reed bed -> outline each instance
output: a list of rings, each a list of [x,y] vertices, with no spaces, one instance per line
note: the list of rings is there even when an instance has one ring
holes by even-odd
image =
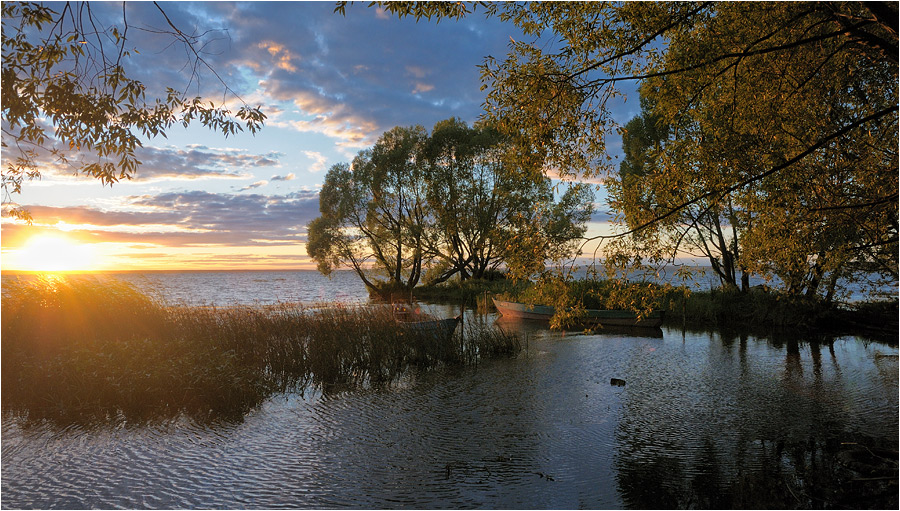
[[[490,327],[474,325],[458,328],[451,339],[441,339],[398,326],[388,307],[303,306],[288,304],[252,307],[197,307],[169,305],[115,279],[45,277],[4,283],[2,302],[2,408],[31,417],[99,418],[123,415],[135,419],[185,412],[195,416],[241,416],[275,394],[306,390],[310,386],[324,390],[349,385],[387,385],[412,368],[426,369],[444,365],[471,364],[485,358],[514,355],[522,348],[517,337]]]

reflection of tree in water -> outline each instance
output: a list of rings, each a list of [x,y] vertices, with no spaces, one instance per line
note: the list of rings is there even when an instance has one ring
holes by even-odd
[[[617,484],[627,508],[813,508],[836,507],[897,509],[897,440],[887,432],[877,438],[859,433],[856,421],[847,420],[847,415],[858,411],[847,405],[846,389],[857,384],[842,374],[832,345],[824,357],[819,344],[785,342],[782,366],[764,367],[745,337],[738,343],[724,338],[720,344],[713,339],[706,354],[676,354],[652,367],[641,367],[645,380],[637,380],[631,375],[617,432],[618,449],[614,459]],[[689,382],[667,366],[682,365],[681,375],[692,375]],[[812,365],[812,371],[804,370],[804,363]]]
[[[856,442],[843,442],[833,439],[823,441],[810,438],[807,442],[756,441],[739,446],[753,452],[739,460],[729,460],[727,454],[718,450],[708,436],[700,453],[674,456],[661,453],[650,459],[630,455],[626,445],[616,458],[617,482],[626,507],[648,509],[698,508],[704,509],[753,508],[816,508],[829,507],[871,509],[896,509],[898,505],[897,492],[897,452],[895,448],[873,446],[885,442],[870,438],[861,438]]]

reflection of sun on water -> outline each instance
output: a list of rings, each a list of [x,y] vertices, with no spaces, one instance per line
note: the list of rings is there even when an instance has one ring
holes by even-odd
[[[94,252],[90,246],[77,243],[63,237],[43,235],[32,237],[17,253],[18,265],[21,270],[52,272],[79,271],[89,271],[95,269],[94,258]]]

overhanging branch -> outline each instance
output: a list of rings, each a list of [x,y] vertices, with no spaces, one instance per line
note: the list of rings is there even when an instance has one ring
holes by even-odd
[[[743,180],[720,191],[712,190],[685,202],[654,218],[628,231],[612,235],[601,235],[583,239],[585,243],[596,240],[620,238],[638,232],[672,216],[684,209],[701,201],[715,196],[723,197],[754,182],[761,180],[794,164],[836,139],[863,125],[899,111],[897,106],[892,106],[853,122],[820,140],[797,155],[781,164],[775,166],[766,171]],[[709,210],[709,205],[701,214]]]

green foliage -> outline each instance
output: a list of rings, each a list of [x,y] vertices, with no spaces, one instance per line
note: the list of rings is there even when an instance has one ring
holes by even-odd
[[[427,232],[425,227],[432,219],[427,208],[424,169],[420,156],[426,136],[424,128],[418,126],[409,128],[397,127],[383,134],[373,148],[359,152],[352,165],[340,163],[329,169],[320,194],[320,216],[308,224],[309,240],[307,252],[317,262],[319,270],[327,274],[341,264],[349,264],[359,275],[370,291],[377,292],[385,286],[393,290],[408,290],[415,286],[422,276]],[[375,266],[371,272],[368,267],[372,262]]]
[[[720,9],[697,30],[672,30],[665,64],[679,72],[645,79],[641,101],[653,107],[643,115],[656,117],[672,128],[674,135],[651,153],[652,170],[631,183],[623,173],[613,189],[617,208],[646,211],[630,227],[648,223],[657,236],[638,235],[649,241],[640,251],[667,250],[673,255],[680,248],[705,255],[724,284],[734,287],[736,269],[780,278],[788,294],[833,297],[838,278],[861,270],[859,262],[877,263],[880,272],[897,277],[897,239],[896,64],[842,39],[835,29],[844,15],[866,19],[865,7],[842,6],[836,11],[800,3],[740,4]],[[654,222],[671,210],[678,213]]]
[[[445,302],[476,305],[490,301],[485,300],[485,296],[498,295],[512,293],[527,286],[525,281],[516,281],[504,278],[495,278],[485,279],[472,278],[468,279],[452,279],[438,284],[419,286],[413,290],[413,296],[417,299],[429,302]]]
[[[624,279],[574,279],[563,274],[547,274],[539,281],[501,288],[485,286],[469,291],[475,296],[490,290],[497,298],[528,304],[553,306],[557,312],[550,322],[552,328],[564,329],[580,326],[579,320],[587,309],[630,310],[640,315],[659,310],[667,311],[665,325],[699,331],[736,331],[758,335],[791,334],[861,335],[896,343],[898,323],[897,300],[858,303],[839,308],[818,298],[793,295],[782,291],[758,288],[745,292],[732,288],[697,291],[684,286],[662,285],[644,281],[628,281]]]
[[[573,183],[556,201],[549,177],[520,168],[510,156],[508,139],[492,128],[481,124],[472,128],[457,119],[438,122],[429,137],[421,127],[407,128],[397,127],[383,134],[372,149],[360,152],[352,166],[337,164],[328,171],[320,196],[320,217],[308,224],[309,240],[307,251],[325,275],[341,264],[351,265],[373,294],[406,296],[421,281],[433,286],[458,274],[462,279],[481,278],[504,262],[519,279],[543,270],[546,261],[563,259],[575,251],[577,239],[584,234],[591,212],[593,196],[589,187]]]
[[[668,284],[662,285],[642,281],[632,282],[622,279],[575,279],[570,275],[563,272],[547,272],[531,284],[500,294],[502,298],[533,305],[547,305],[555,308],[555,313],[550,322],[552,328],[567,328],[577,325],[587,309],[628,310],[642,316],[657,310],[665,310],[670,303],[669,299],[675,288]]]
[[[547,187],[543,180],[530,180],[515,172],[505,161],[505,140],[497,131],[485,126],[468,127],[465,122],[452,118],[436,124],[424,148],[424,153],[427,164],[426,172],[428,205],[437,222],[430,248],[440,263],[431,265],[435,270],[428,280],[429,285],[442,282],[457,274],[461,274],[463,278],[480,278],[488,271],[496,268],[504,258],[510,223],[514,215],[528,209],[529,203],[542,201],[542,193]]]
[[[671,162],[677,157],[666,153],[675,142],[668,139],[672,130],[669,121],[653,111],[653,105],[646,95],[641,95],[642,113],[627,124],[622,135],[625,158],[620,166],[619,175],[608,181],[611,206],[624,217],[625,225],[634,231],[625,241],[614,248],[621,251],[624,245],[631,251],[653,260],[675,259],[682,250],[705,257],[724,287],[738,288],[738,273],[742,276],[741,289],[748,290],[749,274],[741,264],[740,240],[738,219],[732,197],[724,201],[702,200],[677,210],[676,214],[655,220],[683,202],[685,196],[701,194],[706,186],[714,186],[718,176],[714,163],[694,161]]]
[[[654,171],[655,155],[668,138],[670,134],[670,127],[657,115],[653,114],[653,107],[649,103],[646,96],[641,96],[641,114],[628,122],[622,131],[622,146],[624,158],[619,168],[619,173],[624,186],[630,188],[637,185],[629,181],[637,180]],[[640,223],[632,221],[629,225]]]
[[[167,89],[164,97],[148,97],[145,85],[125,74],[124,62],[139,51],[128,48],[128,26],[123,15],[124,28],[112,27],[108,34],[97,32],[89,7],[82,3],[65,3],[60,13],[42,4],[26,2],[4,2],[2,9],[2,46],[3,50],[2,85],[3,150],[13,152],[2,175],[3,203],[11,205],[6,212],[21,218],[30,218],[26,212],[12,204],[11,195],[20,193],[24,182],[41,177],[40,167],[49,159],[62,164],[72,164],[76,172],[90,176],[107,185],[132,177],[140,164],[135,153],[142,144],[141,139],[162,135],[173,125],[188,125],[195,121],[226,136],[248,129],[253,134],[261,128],[266,117],[259,109],[244,105],[236,112],[187,96],[171,87]],[[169,22],[168,33],[173,40],[184,45],[192,57],[191,70],[207,65],[194,46],[198,39],[182,32]],[[49,134],[45,122],[54,130]]]
[[[741,207],[738,219],[744,231],[744,261],[749,270],[780,277],[788,294],[833,297],[837,277],[852,275],[861,269],[859,262],[875,263],[883,273],[897,277],[897,172],[896,61],[891,63],[864,47],[834,36],[835,23],[826,23],[830,13],[805,13],[799,5],[781,5],[767,14],[776,23],[802,16],[806,18],[775,36],[768,45],[789,45],[801,35],[822,40],[793,50],[790,56],[774,53],[755,56],[741,74],[729,73],[726,88],[737,79],[761,83],[752,89],[737,83],[730,95],[704,94],[697,118],[702,130],[728,119],[738,119],[730,130],[704,145],[709,155],[722,154],[738,176],[760,176],[752,188],[737,191],[734,201]],[[763,175],[759,170],[792,159],[797,161],[776,174]],[[750,94],[765,100],[764,108],[748,108],[743,105]],[[868,17],[864,7],[848,5],[842,15]],[[762,79],[775,73],[785,77],[781,80]],[[826,283],[825,275],[830,273],[832,280]],[[687,139],[685,145],[697,144]]]
[[[478,125],[470,129],[462,121],[452,119],[437,123],[426,147],[429,166],[429,204],[437,217],[439,246],[433,251],[437,254],[449,253],[447,269],[442,276],[431,283],[445,279],[458,272],[464,277],[482,278],[488,269],[495,269],[504,261],[516,277],[523,278],[542,270],[546,261],[560,259],[574,252],[576,240],[582,236],[591,212],[593,196],[589,187],[574,183],[555,201],[550,179],[534,168],[522,167],[510,139],[489,125]]]
[[[506,262],[510,276],[514,279],[526,280],[538,277],[546,272],[547,264],[560,265],[577,253],[586,230],[593,208],[593,193],[590,187],[582,183],[572,183],[557,201],[542,207],[534,205],[529,214],[519,215],[515,220],[512,234],[508,239]]]

